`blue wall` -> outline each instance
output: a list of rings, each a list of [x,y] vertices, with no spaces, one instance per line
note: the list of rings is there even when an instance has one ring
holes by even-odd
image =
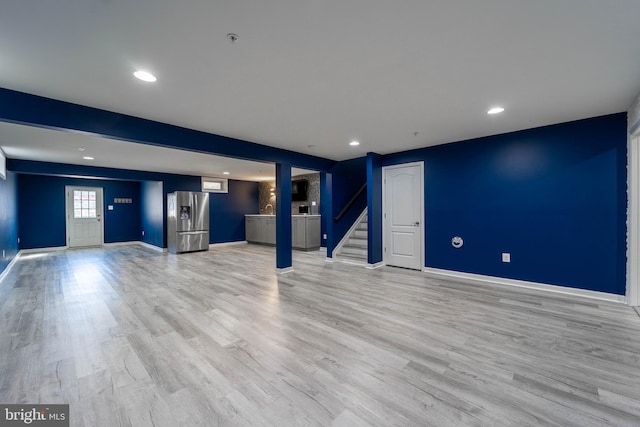
[[[158,181],[145,181],[140,184],[141,206],[141,230],[145,233],[140,237],[140,241],[162,248],[164,244],[164,212],[165,196],[163,190],[163,183]]]
[[[104,239],[105,243],[133,241],[139,240],[140,227],[140,183],[109,180],[96,180],[21,174],[18,179],[18,200],[20,249],[28,249],[65,246],[66,229],[65,212],[65,185],[102,187],[105,202],[104,211]],[[133,203],[129,204],[113,204],[114,198],[131,198]],[[109,203],[115,207],[113,211],[106,210]]]
[[[332,202],[333,214],[329,220],[333,221],[333,218],[342,210],[354,195],[367,181],[367,157],[362,157],[337,163],[330,171],[332,175]],[[338,244],[355,221],[367,206],[367,193],[365,190],[359,197],[354,204],[338,222],[333,222],[333,242],[334,246]]]
[[[201,178],[197,176],[181,175],[108,168],[16,160],[10,160],[8,165],[11,170],[18,172],[22,176],[41,177],[32,179],[47,180],[52,176],[72,181],[64,181],[74,183],[72,176],[86,176],[106,179],[85,180],[79,179],[80,183],[96,183],[95,186],[105,186],[101,183],[112,183],[122,180],[130,181],[139,188],[137,223],[135,233],[131,230],[122,231],[131,240],[139,240],[158,247],[167,247],[166,232],[166,194],[175,191],[201,191]],[[229,180],[229,194],[211,194],[211,221],[217,221],[216,230],[212,229],[210,236],[210,243],[217,243],[244,240],[244,215],[258,212],[258,183],[252,182]],[[46,232],[47,227],[34,226],[49,235],[39,238],[33,238],[27,247],[43,247],[64,246],[64,222],[61,236],[54,236],[55,232]],[[109,236],[114,241],[123,241],[117,229],[110,229]],[[35,218],[31,218],[28,223],[36,223]],[[64,220],[64,209],[61,218]],[[105,229],[105,240],[108,235]]]
[[[17,199],[17,179],[14,173],[7,171],[6,180],[0,179],[0,273],[2,273],[17,254],[18,250],[18,222]],[[4,257],[2,257],[2,251],[4,251]]]
[[[240,241],[245,241],[245,214],[254,214],[259,212],[259,202],[258,183],[244,181],[228,180],[228,193],[210,193],[210,243],[216,243]]]
[[[425,162],[425,212],[426,266],[431,267],[580,288],[625,295],[626,185],[626,148],[627,138],[626,113],[600,117],[383,156],[383,165],[389,165],[421,160]],[[463,248],[456,250],[450,244],[452,236],[461,236],[464,240]],[[501,252],[511,252],[511,263],[501,263]]]

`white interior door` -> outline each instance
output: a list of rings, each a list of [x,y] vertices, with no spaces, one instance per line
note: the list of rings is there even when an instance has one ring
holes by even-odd
[[[421,269],[424,263],[423,250],[424,246],[423,219],[424,204],[423,199],[423,162],[408,164],[383,168],[383,212],[384,262],[388,265],[416,269]]]
[[[70,247],[80,247],[99,246],[103,244],[103,224],[102,220],[103,212],[103,193],[102,188],[94,187],[79,187],[65,186],[67,223],[66,227],[67,235],[67,245]]]

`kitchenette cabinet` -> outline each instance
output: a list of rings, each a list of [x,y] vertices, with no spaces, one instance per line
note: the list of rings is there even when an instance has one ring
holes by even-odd
[[[321,220],[321,215],[292,215],[292,247],[295,249],[308,250],[312,250],[320,248],[321,240],[320,238],[321,230],[320,226]],[[250,243],[257,243],[271,245],[275,245],[276,241],[276,222],[275,215],[245,215],[245,222],[246,240]]]

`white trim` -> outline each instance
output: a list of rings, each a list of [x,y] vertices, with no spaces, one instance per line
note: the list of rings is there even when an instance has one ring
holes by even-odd
[[[139,241],[138,244],[147,248],[161,252],[167,252],[167,248],[162,248],[142,241]]]
[[[243,241],[239,241],[225,242],[215,243],[209,244],[209,248],[223,247],[227,246],[231,246],[244,245],[249,243],[245,240]]]
[[[368,269],[376,269],[382,267],[386,265],[383,261],[380,262],[372,264],[368,263],[366,265],[367,270]]]
[[[140,242],[138,241],[126,241],[122,242],[117,242],[105,243],[101,246],[106,247],[127,246],[130,245],[136,245]]]
[[[634,306],[640,305],[640,267],[638,262],[640,259],[640,202],[639,198],[640,192],[640,132],[635,137],[630,135],[628,143],[628,175],[627,179],[628,183],[627,190],[628,203],[627,214],[627,240],[626,289],[627,301],[629,305]]]
[[[284,268],[276,268],[276,274],[278,275],[282,275],[293,272],[294,271],[293,267],[288,267]]]
[[[336,258],[332,258],[326,257],[325,260],[325,262],[333,263],[336,262]]]
[[[426,253],[425,236],[426,232],[425,211],[425,203],[424,196],[425,186],[424,161],[416,161],[418,162],[413,162],[398,164],[390,166],[386,166],[382,168],[382,200],[383,224],[382,235],[383,257],[383,263],[387,264],[388,258],[387,254],[385,250],[386,244],[386,219],[384,216],[384,212],[386,212],[386,179],[387,171],[389,170],[407,167],[420,166],[420,187],[419,191],[420,195],[420,228],[419,232],[421,241],[420,268],[425,267]]]
[[[19,251],[13,258],[6,267],[2,273],[0,273],[0,285],[8,275],[12,267],[14,266],[18,259],[21,255],[21,251]]]
[[[364,261],[357,261],[356,259],[350,258],[346,258],[342,257],[344,258],[335,258],[335,261],[338,262],[345,264],[360,266],[366,266],[368,262]]]
[[[520,280],[488,276],[478,274],[461,272],[425,267],[422,272],[435,276],[453,278],[464,281],[477,282],[518,287],[537,290],[545,291],[574,296],[620,303],[626,303],[626,296],[568,287],[548,284],[524,281]]]
[[[332,253],[334,257],[339,254],[339,252],[346,243],[350,237],[350,236],[360,223],[365,216],[366,216],[368,212],[368,208],[366,207],[349,229],[345,234],[339,243],[334,248]],[[368,246],[368,239],[367,244]]]
[[[18,255],[22,255],[27,254],[44,252],[61,251],[67,250],[69,248],[66,246],[60,246],[58,247],[47,247],[43,248],[25,249],[20,250]]]

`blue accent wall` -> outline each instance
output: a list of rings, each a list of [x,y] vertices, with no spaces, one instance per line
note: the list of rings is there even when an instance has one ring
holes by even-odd
[[[139,240],[140,221],[140,186],[138,182],[129,182],[110,180],[97,180],[20,174],[18,181],[18,210],[20,217],[19,225],[20,249],[28,249],[66,246],[65,196],[65,185],[81,186],[102,187],[104,199],[104,243],[134,241]],[[114,198],[132,198],[132,204],[113,204]],[[110,204],[114,206],[114,211],[108,211],[107,207]]]
[[[258,183],[245,181],[228,180],[228,193],[210,193],[210,243],[217,243],[241,241],[245,241],[245,214],[253,214],[258,213],[259,207],[259,202]]]
[[[276,267],[279,269],[285,269],[292,266],[292,224],[291,209],[292,203],[291,164],[276,163],[276,168]]]
[[[335,246],[335,242],[333,232],[333,197],[332,199],[333,178],[332,174],[327,172],[322,172],[320,175],[320,189],[321,193],[320,197],[321,203],[320,207],[321,219],[321,246],[326,247],[327,249],[327,257],[332,259],[332,253]]]
[[[139,240],[161,248],[167,246],[166,233],[166,194],[176,191],[201,191],[201,178],[197,176],[157,173],[108,168],[16,160],[10,160],[9,165],[13,171],[20,172],[20,176],[41,176],[33,179],[47,180],[50,176],[59,179],[78,179],[79,175],[96,178],[86,181],[97,186],[122,180],[130,180],[139,188],[138,205],[138,222],[134,233],[133,222],[124,225],[132,227],[125,230],[109,229],[109,237],[114,241],[123,241],[123,236],[132,237],[128,240]],[[212,225],[210,236],[210,243],[218,243],[244,240],[244,215],[258,212],[258,183],[252,182],[229,180],[229,192],[225,194],[211,193],[210,218]],[[64,246],[64,236],[54,236],[52,230],[49,235],[37,239],[38,243],[28,243],[34,247]],[[108,236],[105,229],[105,243]],[[111,220],[109,224],[119,224]],[[217,224],[214,231],[213,220]],[[105,210],[106,215],[112,214]],[[35,222],[33,218],[30,223]]]
[[[330,170],[332,177],[332,203],[333,213],[330,218],[331,222],[335,216],[346,206],[349,201],[367,181],[367,157],[358,158],[339,162]],[[367,194],[365,190],[351,207],[338,222],[333,221],[333,242],[334,246],[338,244],[359,216],[367,206]]]
[[[379,154],[373,153],[367,153],[367,196],[368,218],[368,227],[367,231],[368,239],[368,264],[375,264],[383,261],[382,222],[382,212],[383,208],[382,199],[382,158]]]
[[[141,211],[141,232],[140,241],[162,248],[164,245],[164,232],[165,212],[164,207],[166,203],[165,196],[163,190],[163,183],[159,181],[142,181],[140,185]]]
[[[627,134],[626,112],[611,115],[388,155],[383,157],[383,165],[390,165],[416,161],[425,161],[425,266],[592,290],[625,295],[626,233],[626,156]],[[465,240],[462,249],[453,249],[450,239],[459,235]],[[503,263],[500,256],[504,252],[511,253],[511,263]]]
[[[8,265],[15,257],[18,251],[18,237],[17,184],[16,174],[7,170],[6,180],[0,179],[0,274],[4,271]],[[1,255],[4,250],[4,256]]]

